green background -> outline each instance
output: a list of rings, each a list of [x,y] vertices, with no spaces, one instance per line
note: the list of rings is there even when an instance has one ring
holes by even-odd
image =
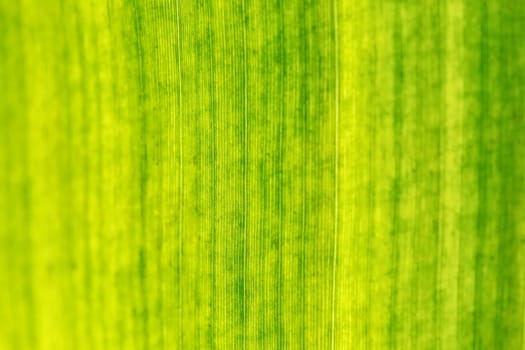
[[[456,349],[525,350],[525,2],[521,0],[61,0],[0,0],[0,349]]]

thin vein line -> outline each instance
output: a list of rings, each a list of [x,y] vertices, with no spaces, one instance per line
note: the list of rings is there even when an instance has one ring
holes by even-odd
[[[334,236],[332,270],[332,299],[331,322],[331,350],[335,349],[335,318],[336,296],[336,284],[337,262],[338,221],[338,183],[339,133],[339,66],[338,55],[339,51],[338,32],[338,23],[337,0],[333,0],[333,20],[334,42],[334,59],[335,81],[335,97],[334,101],[335,105],[335,144],[334,179],[335,182],[334,187]]]
[[[182,82],[181,59],[181,39],[179,7],[179,0],[176,0],[176,15],[177,37],[177,63],[178,85],[178,93],[179,135],[179,223],[178,248],[178,252],[177,256],[178,260],[177,264],[178,274],[178,316],[179,320],[178,325],[180,334],[179,339],[179,348],[182,348],[182,307],[181,284],[182,247],[183,217],[183,200],[184,196],[183,191],[183,147],[182,134],[183,136],[182,127]]]
[[[279,150],[278,161],[279,177],[278,204],[279,218],[278,241],[278,272],[277,272],[279,283],[278,282],[277,316],[276,321],[278,344],[280,350],[284,341],[283,310],[283,235],[284,222],[283,207],[283,183],[284,163],[283,159],[284,147],[284,141],[285,125],[284,118],[287,106],[285,97],[279,109],[278,136]],[[282,2],[279,9],[280,13],[279,20],[279,25],[282,29],[279,36],[279,54],[282,58],[283,68],[280,72],[279,77],[279,87],[278,91],[284,96],[286,96],[287,80],[287,59],[285,30],[286,17],[284,5]]]
[[[248,124],[247,105],[248,96],[247,79],[248,75],[247,64],[247,44],[246,21],[246,9],[245,0],[241,0],[242,10],[242,19],[243,51],[243,67],[244,83],[243,81],[244,89],[244,106],[243,110],[244,124],[244,133],[243,137],[244,147],[243,178],[243,258],[243,306],[242,311],[243,333],[243,349],[246,349],[246,270],[247,242],[247,172],[248,150],[247,138],[248,132]]]
[[[216,66],[214,46],[216,40],[213,34],[216,29],[213,8],[209,5],[207,14],[210,18],[210,22],[207,27],[207,35],[209,43],[210,55],[210,69],[211,81],[210,86],[211,108],[211,124],[212,134],[211,151],[212,157],[211,177],[213,185],[211,193],[212,202],[211,209],[212,226],[211,231],[212,242],[211,255],[211,311],[209,329],[209,347],[214,350],[216,346],[215,341],[217,317],[216,303],[217,289],[216,262],[217,238],[217,229],[216,225],[217,219],[217,161],[218,139],[216,102],[217,98],[216,79]]]

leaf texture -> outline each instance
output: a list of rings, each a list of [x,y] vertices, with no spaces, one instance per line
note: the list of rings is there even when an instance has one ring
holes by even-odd
[[[525,141],[525,2],[462,0],[284,0],[104,0],[98,1],[0,0],[0,349],[419,349],[525,349]]]

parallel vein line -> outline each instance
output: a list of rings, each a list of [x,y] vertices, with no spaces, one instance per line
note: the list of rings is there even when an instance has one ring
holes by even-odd
[[[182,349],[182,306],[181,283],[182,249],[183,217],[183,201],[184,197],[183,190],[184,187],[183,182],[183,137],[182,139],[183,132],[182,121],[183,117],[182,112],[182,82],[181,59],[181,40],[180,19],[179,0],[176,0],[176,15],[177,37],[177,58],[178,92],[178,112],[179,124],[178,128],[179,134],[179,223],[178,232],[179,230],[178,241],[177,265],[178,273],[178,306],[179,348]]]
[[[335,349],[335,320],[336,298],[336,285],[337,263],[337,252],[338,230],[338,176],[339,140],[339,63],[338,59],[339,49],[337,0],[333,0],[332,4],[333,8],[334,54],[334,71],[335,89],[334,93],[335,113],[335,125],[334,136],[335,140],[334,145],[335,150],[334,169],[334,226],[333,249],[332,274],[332,295],[331,318],[331,350]]]
[[[242,318],[243,328],[243,349],[246,349],[246,281],[247,233],[247,173],[248,151],[248,144],[247,140],[248,130],[248,115],[247,111],[248,103],[248,87],[247,82],[248,78],[247,59],[247,44],[246,21],[246,7],[245,0],[241,0],[242,10],[242,16],[243,54],[243,90],[244,95],[243,98],[244,102],[243,107],[244,136],[243,134],[244,151],[243,174],[243,268],[243,292]]]

